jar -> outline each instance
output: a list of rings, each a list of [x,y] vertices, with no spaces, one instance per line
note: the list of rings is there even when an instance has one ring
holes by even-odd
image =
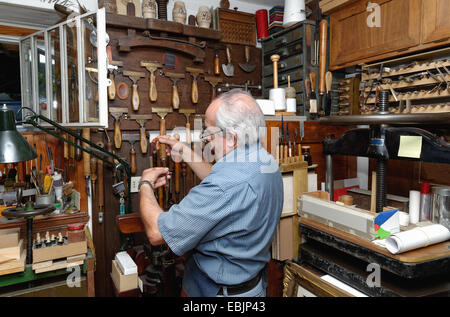
[[[176,22],[184,24],[186,23],[186,17],[187,15],[185,6],[184,2],[180,1],[176,1],[174,5],[172,13],[173,21]]]
[[[143,18],[151,18],[156,19],[157,5],[155,0],[143,0],[142,3],[142,10]]]
[[[209,8],[205,6],[201,6],[198,11],[196,18],[197,18],[197,23],[199,27],[205,28],[209,28],[211,23],[212,17],[211,13]]]
[[[71,224],[67,226],[67,231],[68,243],[84,241],[86,240],[84,228],[85,224],[81,223],[77,223],[75,224]]]
[[[302,151],[302,154],[304,158],[304,161],[308,162],[308,166],[311,166],[312,164],[312,157],[310,151],[310,146],[303,146],[301,147]]]

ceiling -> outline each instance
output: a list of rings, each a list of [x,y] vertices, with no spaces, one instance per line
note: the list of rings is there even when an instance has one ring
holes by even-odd
[[[19,6],[11,4],[0,3],[0,23],[5,24],[9,24],[26,27],[38,28],[43,29],[55,24],[61,20],[61,16],[57,12],[53,10],[43,9],[34,7],[34,8],[29,7]]]

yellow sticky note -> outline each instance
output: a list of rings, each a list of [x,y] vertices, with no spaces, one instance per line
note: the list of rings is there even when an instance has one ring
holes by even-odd
[[[422,141],[422,137],[420,136],[400,136],[400,142],[398,154],[399,157],[417,158],[419,159],[421,155]]]

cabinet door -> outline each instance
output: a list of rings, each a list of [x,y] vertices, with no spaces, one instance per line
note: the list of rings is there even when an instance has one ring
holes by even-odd
[[[423,16],[422,43],[442,42],[448,40],[450,37],[450,1],[446,0],[424,0],[423,3]]]
[[[343,8],[330,15],[330,59],[331,69],[336,69],[346,64],[355,64],[359,61],[366,60],[385,53],[404,50],[419,44],[420,40],[421,14],[421,10],[422,0],[375,0],[371,2],[379,7],[377,11],[368,10],[367,1],[359,1]],[[378,10],[379,27],[372,24],[368,23]]]

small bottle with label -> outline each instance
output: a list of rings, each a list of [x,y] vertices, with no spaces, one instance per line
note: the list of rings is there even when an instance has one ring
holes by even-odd
[[[310,146],[303,146],[301,147],[302,151],[302,154],[304,158],[304,161],[308,162],[308,166],[311,166],[312,164],[312,157],[310,151]]]

